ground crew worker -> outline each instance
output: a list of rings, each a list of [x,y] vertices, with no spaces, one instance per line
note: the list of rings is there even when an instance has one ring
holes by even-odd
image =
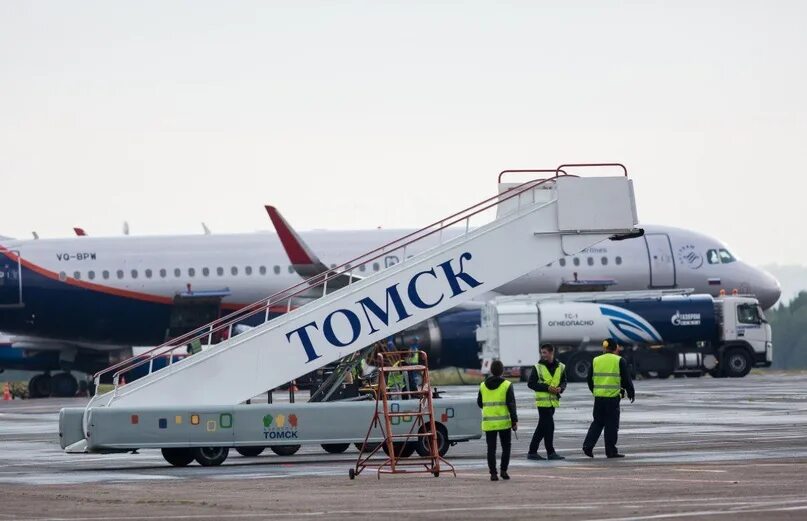
[[[490,366],[491,375],[480,385],[477,401],[478,406],[482,409],[482,420],[481,427],[486,436],[487,450],[487,458],[491,481],[498,481],[496,465],[496,453],[497,435],[500,440],[502,448],[502,454],[500,470],[501,479],[509,480],[508,470],[511,448],[511,430],[516,431],[518,422],[515,399],[512,384],[501,376],[503,372],[503,366],[501,361],[495,359]]]
[[[566,458],[556,453],[554,446],[554,413],[560,402],[561,395],[567,386],[567,382],[564,364],[555,360],[554,346],[550,344],[545,344],[540,347],[540,361],[535,366],[528,379],[528,387],[535,391],[535,402],[539,415],[539,420],[528,449],[527,460],[540,460],[545,459],[537,453],[541,441],[544,440],[548,460],[561,460]]]
[[[632,404],[635,398],[635,392],[631,379],[629,369],[625,360],[616,354],[618,346],[615,340],[607,340],[602,343],[606,353],[594,358],[593,362],[588,375],[588,386],[594,396],[593,419],[584,442],[583,453],[589,457],[593,457],[593,450],[604,428],[605,431],[605,453],[608,458],[621,458],[625,456],[619,453],[616,446],[618,435],[621,397],[626,393]]]
[[[202,344],[200,339],[196,338],[190,342],[187,346],[187,351],[188,355],[193,355],[198,353],[202,351]]]
[[[395,392],[400,392],[405,390],[406,384],[405,373],[396,371],[397,372],[390,372],[387,377],[386,385],[389,390]],[[402,365],[403,360],[398,360],[393,363],[392,367],[398,367]],[[402,395],[398,395],[393,399],[403,399],[406,397]]]
[[[414,336],[409,346],[409,352],[406,361],[406,365],[419,365],[420,361],[420,353],[419,338]],[[414,391],[419,388],[420,380],[419,375],[417,371],[408,371],[407,376],[408,390]]]

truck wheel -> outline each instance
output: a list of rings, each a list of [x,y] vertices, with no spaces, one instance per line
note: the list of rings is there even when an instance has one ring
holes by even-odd
[[[245,446],[241,447],[236,447],[236,451],[241,455],[245,457],[256,457],[262,453],[265,449],[265,447],[259,446]]]
[[[715,367],[715,368],[708,371],[709,374],[714,378],[723,378],[724,376],[721,367]]]
[[[290,456],[296,453],[300,449],[301,445],[278,445],[276,446],[271,446],[269,447],[271,451],[280,456]]]
[[[350,444],[348,443],[341,444],[322,444],[322,448],[327,452],[331,454],[338,454],[343,453],[349,448]]]
[[[192,449],[194,458],[200,465],[207,467],[221,465],[226,459],[228,455],[229,449],[228,447],[199,447]]]
[[[744,377],[751,371],[751,361],[747,351],[741,348],[732,348],[724,355],[723,364],[723,369],[726,376],[734,378]]]
[[[366,448],[365,447],[366,452],[371,452],[377,448],[377,447],[382,444],[377,442],[374,443],[370,442],[371,443],[367,443]],[[353,444],[357,450],[361,451],[364,444],[361,442]]]
[[[178,467],[184,467],[190,464],[194,459],[194,455],[192,449],[188,448],[163,448],[161,451],[164,458],[171,465]]]
[[[581,353],[576,355],[571,359],[568,367],[567,368],[568,373],[567,373],[569,381],[574,382],[583,382],[587,380],[588,373],[592,363],[592,359],[590,355]]]
[[[394,442],[393,445],[394,450],[397,457],[401,458],[401,457],[405,458],[409,457],[413,454],[416,449],[417,443],[415,442]],[[390,456],[387,444],[385,442],[382,446],[382,449],[387,456]]]
[[[449,449],[450,445],[446,429],[443,425],[438,423],[436,426],[436,432],[438,452],[440,456],[445,456]],[[422,457],[431,457],[431,440],[424,437],[419,437],[418,441],[416,444],[416,452]]]

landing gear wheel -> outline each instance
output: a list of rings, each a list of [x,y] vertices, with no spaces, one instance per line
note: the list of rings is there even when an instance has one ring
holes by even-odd
[[[441,424],[436,424],[436,432],[438,452],[441,457],[447,453],[450,447],[450,443],[448,439],[446,428]],[[418,441],[416,444],[416,450],[419,456],[424,457],[430,457],[431,455],[430,445],[431,440],[424,437],[419,437]]]
[[[192,449],[194,458],[200,465],[208,467],[209,466],[217,466],[224,462],[228,456],[229,448],[227,447],[198,447],[193,449]]]
[[[746,376],[751,371],[751,361],[747,352],[741,348],[732,348],[724,355],[723,364],[725,375],[732,378],[738,378]]]
[[[161,451],[164,458],[171,465],[178,467],[184,467],[190,464],[194,459],[193,449],[187,448],[163,448]]]
[[[338,454],[343,453],[349,448],[350,444],[348,443],[341,444],[322,444],[322,448],[327,452],[331,454]]]
[[[50,384],[52,396],[59,397],[74,397],[78,391],[79,386],[75,377],[68,373],[60,373],[53,376]]]
[[[271,446],[269,447],[271,451],[280,456],[290,456],[296,453],[300,449],[301,445],[278,445],[276,446]]]
[[[265,449],[265,447],[259,446],[245,446],[241,447],[236,447],[236,451],[241,455],[245,457],[256,457],[262,453]]]
[[[592,357],[587,354],[581,353],[576,355],[571,359],[568,367],[567,368],[569,381],[574,382],[583,382],[587,380],[589,369],[592,363]]]
[[[40,374],[42,375],[37,375],[31,378],[28,385],[29,387],[29,398],[36,398],[49,397],[51,393],[51,377],[47,374]]]

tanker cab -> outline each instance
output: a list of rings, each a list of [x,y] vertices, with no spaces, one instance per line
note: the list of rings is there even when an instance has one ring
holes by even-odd
[[[764,352],[765,362],[770,363],[772,359],[772,333],[771,328],[757,299],[746,297],[732,297],[719,298],[718,302],[722,305],[723,329],[723,338],[725,342],[737,341],[747,343],[752,349],[759,359]]]

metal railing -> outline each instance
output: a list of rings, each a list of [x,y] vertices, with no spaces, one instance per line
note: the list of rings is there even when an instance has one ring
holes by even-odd
[[[252,317],[263,314],[262,325],[270,320],[270,312],[279,310],[292,311],[292,299],[305,296],[309,290],[322,286],[322,295],[327,294],[327,282],[339,277],[348,276],[348,285],[363,279],[353,274],[359,267],[377,260],[394,251],[403,250],[400,265],[407,262],[407,248],[424,239],[438,234],[438,245],[443,244],[442,230],[465,221],[464,236],[470,232],[470,218],[518,196],[520,209],[521,205],[520,196],[567,173],[560,167],[553,170],[535,170],[534,172],[555,173],[552,177],[530,181],[482,201],[353,259],[283,290],[201,327],[172,339],[161,345],[113,365],[95,374],[94,383],[98,386],[102,376],[113,373],[112,381],[114,385],[113,398],[117,395],[121,376],[145,364],[149,364],[148,374],[171,368],[175,357],[173,351],[197,341],[207,340],[207,345],[212,345],[215,335],[226,336],[223,341],[233,337],[233,327]],[[154,359],[169,353],[167,365],[154,370]],[[614,166],[614,164],[582,164],[565,166]]]

